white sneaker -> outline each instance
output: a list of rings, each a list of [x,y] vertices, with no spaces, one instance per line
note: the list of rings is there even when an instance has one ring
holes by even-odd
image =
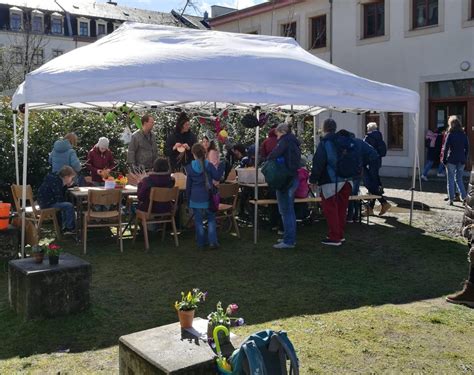
[[[427,177],[423,175],[421,175],[421,180],[426,181],[426,182],[429,181]]]
[[[291,249],[295,247],[294,245],[285,244],[284,242],[280,242],[278,243],[274,245],[273,244],[273,248],[280,249]]]
[[[437,177],[446,177],[446,175],[442,173],[437,173]]]

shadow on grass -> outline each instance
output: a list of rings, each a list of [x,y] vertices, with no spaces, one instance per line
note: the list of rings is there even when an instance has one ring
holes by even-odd
[[[171,238],[162,243],[158,237],[151,239],[152,251],[145,253],[142,240],[133,247],[130,239],[124,242],[124,253],[120,254],[117,243],[104,231],[91,234],[87,256],[82,256],[82,247],[69,242],[62,243],[66,250],[91,262],[93,268],[92,307],[85,313],[53,319],[24,322],[8,307],[7,273],[0,273],[0,359],[65,350],[76,352],[99,349],[117,344],[118,338],[122,335],[178,321],[172,305],[181,291],[197,287],[209,291],[209,300],[197,311],[197,316],[204,317],[215,308],[215,303],[220,300],[225,304],[236,303],[240,305],[240,314],[251,324],[307,314],[319,314],[370,305],[397,304],[442,296],[457,288],[466,271],[466,246],[451,239],[426,235],[421,230],[405,225],[394,218],[387,218],[384,225],[371,225],[351,224],[346,231],[347,244],[340,248],[324,248],[318,243],[326,233],[325,221],[310,226],[299,228],[297,249],[291,250],[275,250],[270,246],[277,240],[274,233],[262,231],[259,244],[253,246],[251,229],[244,230],[241,240],[226,234],[220,236],[222,248],[217,251],[199,251],[195,248],[192,232],[181,234],[179,249],[173,246]]]

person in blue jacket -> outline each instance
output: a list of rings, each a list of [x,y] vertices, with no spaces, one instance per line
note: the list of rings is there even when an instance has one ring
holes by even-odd
[[[463,200],[465,200],[466,196],[466,192],[463,180],[463,176],[465,167],[469,153],[469,145],[468,138],[463,129],[460,121],[457,116],[452,115],[448,119],[448,134],[444,146],[443,163],[446,167],[447,173],[447,187],[449,199],[449,205],[452,205],[455,198],[455,182]]]
[[[73,147],[77,145],[77,135],[74,133],[68,133],[62,139],[55,141],[52,152],[49,155],[49,162],[52,168],[52,173],[57,173],[64,165],[69,166],[77,173],[79,173],[81,169],[81,164]]]
[[[213,164],[206,160],[206,149],[199,143],[195,143],[191,149],[192,154],[194,158],[185,168],[187,177],[186,184],[186,194],[188,201],[188,205],[193,211],[197,243],[199,248],[203,248],[208,245],[212,249],[217,249],[219,245],[217,237],[216,220],[216,213],[210,209],[210,190],[213,184],[213,180],[219,181],[224,171],[225,167],[225,163],[220,163],[217,170]],[[207,217],[207,240],[203,222],[206,215]]]
[[[268,156],[266,160],[275,160],[285,165],[290,174],[293,178],[288,188],[284,190],[276,190],[277,201],[280,214],[282,218],[284,233],[283,239],[272,247],[282,249],[294,248],[296,241],[296,218],[294,204],[295,191],[297,190],[299,183],[297,172],[300,167],[301,157],[300,141],[291,133],[289,124],[285,123],[281,123],[276,127],[275,132],[277,135],[278,141],[277,145]]]
[[[64,234],[73,234],[75,226],[75,213],[73,203],[66,201],[65,194],[65,188],[71,186],[76,175],[76,172],[69,166],[64,166],[56,173],[49,173],[44,179],[39,188],[37,197],[38,203],[41,209],[52,208],[56,208],[60,210],[62,215],[62,225]]]

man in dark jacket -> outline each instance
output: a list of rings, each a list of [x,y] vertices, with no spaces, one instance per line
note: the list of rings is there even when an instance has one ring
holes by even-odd
[[[294,247],[296,243],[296,217],[294,207],[294,196],[299,183],[297,175],[297,171],[300,167],[301,156],[300,143],[296,137],[291,133],[289,125],[285,123],[280,123],[275,130],[278,140],[276,148],[268,155],[267,160],[274,160],[278,163],[284,164],[287,170],[292,177],[291,185],[285,190],[276,190],[279,211],[282,218],[284,231],[284,238],[272,247],[276,248],[285,249]]]
[[[313,189],[320,188],[322,201],[321,206],[328,225],[328,237],[320,243],[332,246],[341,246],[344,239],[344,230],[346,223],[346,216],[349,203],[349,198],[352,191],[352,178],[345,178],[336,174],[338,158],[335,144],[338,136],[336,135],[337,125],[333,119],[326,119],[323,124],[323,130],[324,136],[319,144],[313,159],[313,164],[309,182],[313,185]]]
[[[387,148],[385,143],[376,123],[374,122],[367,123],[367,129],[368,133],[364,139],[364,141],[373,147],[377,152],[379,156],[378,163],[371,163],[370,167],[364,168],[364,182],[370,194],[382,196],[379,200],[381,207],[379,214],[380,216],[385,214],[391,207],[390,203],[383,197],[383,189],[379,173],[379,171],[382,165],[382,159],[386,154]],[[375,200],[371,200],[365,215],[373,215],[373,209],[375,205]]]
[[[69,166],[63,166],[58,173],[49,173],[45,178],[38,191],[38,203],[41,209],[52,208],[60,209],[62,216],[62,222],[64,234],[71,234],[74,232],[75,222],[75,215],[73,203],[65,201],[65,188],[71,186],[76,175],[76,172]]]

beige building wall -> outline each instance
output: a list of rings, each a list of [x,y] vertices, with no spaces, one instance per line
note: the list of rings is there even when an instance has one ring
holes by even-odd
[[[318,57],[328,61],[330,57],[329,49],[332,43],[333,64],[363,77],[411,89],[420,93],[420,131],[419,135],[420,163],[424,164],[424,134],[428,126],[428,82],[469,78],[474,78],[474,20],[469,20],[470,8],[470,0],[439,0],[439,25],[411,31],[412,19],[411,10],[412,0],[385,0],[385,36],[363,39],[363,21],[362,4],[372,0],[333,0],[333,36],[329,33],[330,12],[329,1],[317,0],[309,0],[301,3],[250,17],[241,17],[239,21],[235,21],[215,26],[211,23],[214,29],[225,31],[274,35],[281,35],[281,25],[291,20],[297,22],[297,40],[302,47]],[[409,176],[415,156],[414,138],[415,139],[414,117],[404,113],[403,150],[389,150],[383,161],[382,175]],[[310,18],[325,13],[327,14],[327,48],[316,50],[310,49]],[[365,115],[334,113],[333,116],[341,127],[351,131],[361,138],[364,134]],[[381,132],[386,134],[386,114],[380,114]],[[470,62],[471,67],[466,71],[461,71],[461,64],[464,60]],[[318,116],[319,124],[329,114],[325,113]],[[472,124],[465,124],[474,131],[474,119],[471,119]]]

